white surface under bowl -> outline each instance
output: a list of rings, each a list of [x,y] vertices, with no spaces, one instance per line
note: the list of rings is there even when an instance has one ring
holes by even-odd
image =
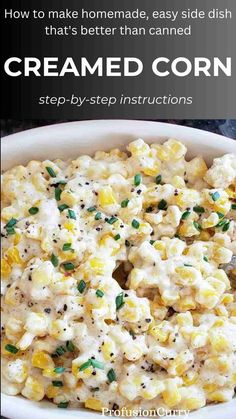
[[[108,150],[112,148],[121,147],[133,140],[141,137],[149,143],[156,142],[161,142],[171,137],[181,140],[188,146],[188,157],[202,154],[208,163],[212,163],[212,159],[226,153],[236,153],[236,141],[208,132],[181,126],[163,123],[142,121],[116,120],[98,120],[96,121],[85,121],[54,125],[26,131],[2,138],[2,169],[6,170],[18,164],[25,164],[32,159],[36,160],[62,158],[60,159],[74,158],[82,154],[92,154],[97,150]],[[11,419],[27,419],[31,417],[35,419],[64,419],[73,418],[94,419],[99,418],[99,414],[79,409],[75,410],[67,409],[59,409],[53,404],[46,402],[35,403],[18,396],[14,397],[2,395],[2,415]],[[235,416],[236,404],[236,398],[232,402],[209,406],[190,414],[190,419],[231,419]]]

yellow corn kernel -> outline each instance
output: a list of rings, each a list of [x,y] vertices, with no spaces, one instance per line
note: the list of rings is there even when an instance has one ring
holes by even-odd
[[[47,368],[43,370],[42,374],[43,376],[48,378],[52,378],[52,379],[57,377],[60,375],[54,371],[54,368]]]
[[[113,341],[105,341],[101,348],[103,355],[106,361],[107,360],[112,360],[110,359],[114,358],[115,347],[115,343],[114,345]]]
[[[109,244],[108,240],[109,241],[112,237],[112,234],[110,233],[107,233],[103,234],[99,241],[99,245],[101,246],[105,246]]]
[[[187,296],[181,297],[181,300],[177,302],[177,306],[179,311],[185,312],[190,310],[194,310],[196,308],[196,304],[195,299],[191,296],[185,295]]]
[[[230,349],[230,343],[229,341],[224,335],[220,334],[210,334],[209,338],[212,348],[218,353],[220,353],[226,351]]]
[[[212,383],[206,383],[204,384],[203,385],[203,389],[208,393],[210,393],[216,390],[218,386],[216,384]]]
[[[200,276],[200,272],[195,268],[191,267],[182,267],[180,266],[175,269],[176,274],[177,272],[178,277],[176,278],[176,282],[181,285],[190,285],[194,284],[199,277]]]
[[[32,361],[32,366],[35,367],[45,370],[45,369],[54,368],[54,363],[52,359],[49,355],[44,352],[35,352],[32,357],[31,363]]]
[[[236,193],[234,189],[234,187],[235,186],[231,185],[229,187],[225,189],[225,191],[231,199],[236,199]]]
[[[5,257],[6,255],[7,260],[10,265],[15,264],[20,264],[22,263],[22,259],[20,258],[19,251],[16,247],[12,247],[7,251]]]
[[[178,177],[177,175],[173,177],[171,181],[171,184],[176,188],[185,188],[185,182],[183,178],[179,176]]]
[[[167,259],[166,251],[166,247],[165,243],[162,242],[164,241],[158,240],[156,241],[155,241],[154,245],[153,245],[156,250],[160,253],[162,259],[165,260]]]
[[[68,230],[68,231],[73,233],[75,230],[75,225],[73,221],[68,221],[64,223],[63,227]]]
[[[188,372],[184,375],[183,376],[182,378],[185,385],[186,386],[190,386],[196,383],[199,377],[199,375],[194,371],[190,371]]]
[[[1,276],[3,277],[7,277],[11,272],[11,267],[8,263],[6,259],[1,259]]]
[[[14,306],[18,305],[20,301],[19,298],[19,294],[16,290],[16,286],[14,282],[9,289],[8,287],[6,294],[5,295],[5,299],[4,301],[7,305]]]
[[[20,233],[16,233],[14,236],[14,245],[15,247],[18,243],[19,245],[19,243],[21,239],[21,234]]]
[[[72,373],[77,379],[81,379],[85,378],[90,377],[93,371],[93,367],[91,366],[82,371],[79,370],[80,366],[84,363],[82,361],[78,362],[78,360],[73,360],[72,363]]]
[[[177,322],[179,326],[192,326],[193,324],[193,319],[191,313],[187,311],[188,312],[178,314],[176,318],[177,318]]]
[[[209,232],[205,231],[201,231],[199,235],[198,234],[198,239],[202,241],[209,241],[211,236]]]
[[[49,385],[46,390],[46,395],[49,399],[53,398],[57,396],[60,390],[59,388],[52,385]]]
[[[147,388],[141,391],[141,397],[145,399],[146,400],[151,400],[164,391],[165,387],[164,383],[161,381],[157,380],[153,380],[151,384],[147,390]]]
[[[236,373],[233,373],[231,377],[231,381],[232,385],[234,385],[235,387],[236,383]]]
[[[208,396],[208,400],[211,401],[221,402],[225,402],[229,401],[229,399],[228,397],[223,390],[216,390],[218,391],[214,391],[214,392],[209,394]]]
[[[231,287],[231,285],[227,275],[223,269],[219,269],[214,273],[213,277],[221,281],[226,285],[226,289],[229,290]],[[228,293],[227,295],[229,295]]]
[[[101,207],[107,207],[105,206],[113,205],[117,203],[115,197],[111,188],[112,187],[108,187],[110,186],[103,188],[99,190],[98,195],[98,202]]]
[[[170,139],[164,143],[164,147],[169,151],[169,153],[174,160],[178,160],[179,159],[185,155],[187,151],[187,149],[184,144],[181,143],[181,142],[174,139]]]
[[[100,411],[102,410],[102,404],[100,400],[93,398],[88,398],[85,402],[85,407],[93,410]]]
[[[137,268],[133,268],[129,276],[129,285],[131,289],[137,289],[144,278],[143,270]]]
[[[230,294],[226,293],[222,295],[221,302],[223,304],[229,304],[233,302],[234,298],[232,294]]]
[[[156,161],[157,162],[153,162],[155,161],[151,162],[150,166],[145,166],[141,168],[143,169],[141,169],[144,174],[148,176],[153,176],[157,175],[160,169],[160,164]]]
[[[61,194],[61,201],[71,207],[72,207],[77,203],[78,199],[78,198],[75,193],[72,192],[68,190],[64,190]]]
[[[162,394],[165,403],[168,407],[172,407],[179,403],[181,400],[181,395],[175,383],[170,381],[166,384],[166,387]]]
[[[202,178],[206,173],[208,169],[206,164],[203,158],[199,156],[200,157],[196,157],[189,162],[189,166],[191,166],[191,176],[198,177]]]
[[[197,302],[202,305],[202,306],[210,309],[214,307],[217,303],[219,299],[218,293],[211,287],[212,288],[201,289],[197,292],[196,297]]]
[[[7,338],[11,340],[15,340],[20,338],[22,332],[23,326],[23,325],[22,321],[13,317],[10,317],[9,320],[7,320],[5,328],[5,333]]]
[[[211,213],[209,217],[203,219],[202,222],[202,228],[205,229],[213,227],[218,224],[219,220],[219,217],[217,213],[213,212],[214,213]]]
[[[183,401],[183,405],[181,405],[181,408],[188,411],[189,410],[195,410],[199,409],[204,406],[205,406],[206,402],[202,397],[189,397]]]
[[[225,306],[221,305],[215,307],[215,311],[218,316],[223,316],[228,317],[228,312]]]
[[[142,156],[148,154],[150,150],[150,148],[141,138],[130,143],[127,148],[133,156]]]
[[[44,395],[44,388],[43,384],[39,381],[39,379],[35,377],[29,376],[26,381],[25,384],[25,386],[22,391],[22,395],[27,398],[34,401],[39,401],[43,399]]]
[[[207,334],[206,332],[196,331],[198,332],[193,332],[191,335],[191,346],[194,348],[199,348],[205,346],[207,342]]]
[[[155,144],[154,143],[153,148],[155,148],[156,149],[158,158],[163,161],[167,161],[170,160],[171,156],[169,152],[170,151],[166,149],[163,145]]]
[[[90,267],[95,274],[99,275],[103,275],[105,272],[105,263],[103,259],[96,257],[95,257],[90,260]]]
[[[169,334],[169,331],[165,330],[164,327],[166,323],[165,321],[160,324],[156,326],[151,327],[148,331],[148,333],[152,336],[158,341],[162,343],[166,342],[168,338]]]

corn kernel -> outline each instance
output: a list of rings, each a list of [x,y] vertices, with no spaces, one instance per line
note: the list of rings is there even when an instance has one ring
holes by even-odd
[[[93,410],[100,411],[102,410],[102,402],[100,400],[93,398],[88,398],[85,402],[85,407]]]
[[[100,189],[98,193],[98,200],[99,204],[101,207],[105,207],[111,205],[113,205],[117,203],[115,197],[111,188],[112,187],[105,187],[107,188]]]
[[[20,264],[22,263],[22,259],[20,258],[19,251],[16,247],[12,247],[7,251],[5,257],[6,255],[7,260],[10,265],[15,264]]]
[[[43,399],[44,395],[44,388],[43,384],[38,380],[40,379],[30,376],[26,379],[25,386],[22,391],[22,395],[27,398],[34,401],[39,401]]]
[[[32,357],[32,366],[35,367],[45,370],[45,369],[54,368],[54,363],[51,357],[47,354],[43,352],[35,352]]]
[[[162,394],[164,401],[168,407],[173,407],[181,401],[181,395],[175,383],[171,381],[170,381],[166,383],[166,387]]]
[[[4,277],[8,277],[11,272],[11,267],[7,261],[6,259],[1,259],[1,276]]]

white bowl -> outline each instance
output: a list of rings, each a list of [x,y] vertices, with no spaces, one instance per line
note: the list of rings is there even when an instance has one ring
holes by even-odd
[[[54,125],[35,129],[8,136],[2,139],[2,169],[6,170],[18,164],[24,164],[33,159],[37,160],[61,158],[63,159],[72,158],[82,154],[91,154],[98,150],[108,150],[115,147],[121,147],[133,140],[141,137],[149,143],[162,141],[170,137],[183,141],[188,147],[188,157],[202,154],[209,164],[213,158],[226,153],[236,153],[236,141],[208,132],[181,126],[163,123],[142,121],[116,120],[98,120],[96,121],[85,121]],[[2,395],[2,415],[12,419],[26,419],[32,416],[34,419],[83,418],[95,419],[100,416],[96,413],[90,412],[83,409],[76,410],[66,409],[60,409],[48,402],[33,402],[20,397],[14,397]],[[232,419],[236,408],[236,400],[227,403],[209,406],[190,414],[191,419]]]

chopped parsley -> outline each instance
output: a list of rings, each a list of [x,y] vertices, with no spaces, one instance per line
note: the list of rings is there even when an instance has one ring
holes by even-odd
[[[125,305],[124,298],[124,294],[122,291],[121,293],[117,295],[115,302],[116,302],[116,310],[118,310],[123,307],[124,303]]]
[[[124,200],[121,202],[121,207],[124,208],[128,206],[129,200],[128,198]]]
[[[104,296],[104,292],[101,290],[97,289],[96,292],[96,296],[100,298],[102,298]]]
[[[69,208],[70,207],[66,204],[62,204],[58,206],[58,208],[60,212],[64,211],[64,210]]]
[[[72,219],[76,220],[76,216],[75,212],[71,209],[68,209],[68,215],[70,219]]]
[[[59,259],[57,257],[53,252],[50,259],[51,260],[51,264],[52,263],[54,267],[57,267],[59,263]]]
[[[191,213],[190,211],[186,211],[182,214],[181,219],[182,220],[184,220],[188,218]]]
[[[46,169],[49,175],[54,178],[57,176],[54,170],[52,170],[54,169],[50,167],[46,167]]]
[[[138,229],[140,227],[140,223],[135,219],[133,219],[132,222],[132,227],[136,229]]]
[[[162,180],[162,175],[159,175],[155,178],[156,184],[160,184]]]
[[[220,195],[218,191],[217,191],[213,193],[210,193],[211,197],[214,202],[218,200],[220,197]]]
[[[63,387],[63,382],[58,380],[53,380],[52,383],[53,386],[56,387]]]
[[[96,213],[94,218],[96,219],[94,220],[99,220],[103,217],[102,216],[101,212],[98,212]]]
[[[107,220],[107,223],[111,224],[111,225],[115,223],[115,222],[119,219],[113,216],[111,218]]]
[[[67,341],[66,344],[66,348],[69,352],[73,352],[75,349],[75,347],[72,341]]]
[[[39,212],[39,208],[37,207],[32,207],[30,208],[29,208],[28,212],[32,215],[34,215],[38,213]]]
[[[11,344],[7,344],[6,346],[5,344],[5,350],[13,354],[16,354],[19,350],[17,347]]]
[[[195,228],[199,231],[203,230],[202,229],[201,225],[197,222],[195,221],[193,221],[193,224]]]
[[[67,401],[63,402],[61,402],[56,406],[59,408],[67,408],[69,404],[69,402]]]
[[[58,201],[60,201],[61,197],[62,190],[58,187],[56,187],[55,190],[55,199]]]
[[[55,369],[54,367],[54,372],[59,374],[60,373],[64,372],[65,370],[65,368],[63,367],[56,367]]]
[[[135,175],[134,178],[134,184],[135,186],[139,186],[141,184],[142,178],[141,174],[139,173]]]
[[[194,212],[197,213],[201,214],[205,212],[205,209],[201,206],[194,206],[193,209]]]
[[[158,206],[157,206],[159,210],[166,210],[167,208],[167,203],[163,198],[158,204]]]
[[[65,271],[70,271],[75,269],[75,267],[73,263],[71,262],[66,262],[62,264],[63,267]]]
[[[72,250],[71,247],[72,244],[70,243],[64,243],[62,249],[63,251],[67,251]]]
[[[80,281],[77,287],[78,291],[82,294],[86,288],[86,284],[84,280],[80,280]]]
[[[114,369],[110,369],[107,374],[108,379],[111,384],[112,382],[117,380],[116,375]]]

